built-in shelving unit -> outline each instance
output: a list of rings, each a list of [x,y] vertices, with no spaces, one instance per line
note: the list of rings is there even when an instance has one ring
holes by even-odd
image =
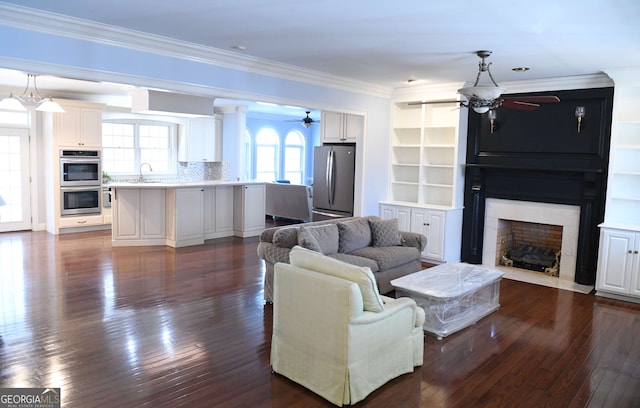
[[[456,103],[413,105],[404,102],[395,104],[393,122],[391,178],[391,201],[449,207],[455,205],[455,195],[458,151],[457,142],[459,116]]]
[[[610,164],[609,189],[605,221],[606,223],[640,225],[640,113],[637,108],[640,104],[640,86],[616,88],[615,105],[612,132],[612,147]]]

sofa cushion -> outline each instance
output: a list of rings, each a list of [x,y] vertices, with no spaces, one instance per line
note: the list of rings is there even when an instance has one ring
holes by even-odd
[[[304,248],[312,250],[327,255],[338,252],[339,235],[337,226],[334,224],[324,224],[326,225],[308,226],[300,226],[298,232],[298,244]]]
[[[397,246],[402,244],[402,239],[398,225],[398,219],[379,220],[371,219],[369,222],[371,227],[373,246],[378,247]]]
[[[377,285],[373,274],[369,268],[352,265],[297,246],[290,251],[290,264],[296,266],[314,271],[348,280],[357,284],[362,294],[365,311],[379,312],[384,310],[384,303],[379,293]]]
[[[348,255],[354,255],[371,259],[377,263],[380,270],[384,271],[416,260],[420,258],[420,252],[415,247],[397,246],[389,246],[387,247],[368,247],[359,249],[352,252]]]
[[[338,222],[337,226],[339,233],[339,245],[338,252],[343,253],[347,253],[357,249],[363,248],[371,245],[371,238],[372,236],[369,222],[365,217],[345,222]]]
[[[354,265],[362,267],[367,267],[374,273],[379,271],[379,267],[376,261],[372,259],[351,254],[347,254],[338,252],[327,256]]]
[[[296,227],[279,228],[274,234],[271,242],[275,245],[279,247],[286,248],[291,248],[298,244],[298,228]]]

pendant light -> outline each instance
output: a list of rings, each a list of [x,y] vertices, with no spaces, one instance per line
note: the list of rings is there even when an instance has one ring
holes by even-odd
[[[61,113],[65,112],[63,108],[49,97],[44,98],[40,96],[37,88],[36,79],[37,75],[33,74],[27,74],[27,84],[23,92],[20,96],[14,96],[13,93],[0,101],[0,110],[21,111],[26,111],[28,106],[38,106],[34,109],[38,111]],[[33,90],[29,90],[30,86],[31,78],[33,78]]]

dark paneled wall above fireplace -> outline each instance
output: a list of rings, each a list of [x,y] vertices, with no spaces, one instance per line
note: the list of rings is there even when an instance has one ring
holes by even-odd
[[[581,206],[581,213],[575,282],[591,286],[595,282],[598,242],[598,224],[603,221],[611,128],[611,117],[613,98],[613,88],[595,88],[568,91],[530,93],[526,95],[557,95],[561,102],[554,104],[542,104],[540,108],[529,112],[499,107],[492,134],[488,116],[469,112],[465,180],[465,202],[461,260],[472,263],[482,263],[484,219],[484,203],[486,198],[495,198],[574,205]],[[585,112],[579,133],[575,113],[576,106],[584,106]]]

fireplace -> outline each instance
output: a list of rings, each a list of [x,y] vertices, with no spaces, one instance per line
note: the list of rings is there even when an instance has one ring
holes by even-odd
[[[542,237],[538,242],[531,242],[533,238],[525,238],[526,241],[544,247],[557,247],[561,253],[557,278],[571,282],[575,282],[575,272],[580,216],[580,206],[488,198],[485,205],[484,240],[482,264],[495,266],[500,265],[509,232],[505,231],[506,225],[513,221],[517,228],[531,224],[531,234]],[[517,246],[520,242],[516,240],[512,245]],[[541,229],[550,234],[541,234]]]
[[[613,88],[583,89],[532,93],[539,95],[557,95],[560,99],[559,103],[546,105],[531,111],[499,109],[493,132],[487,116],[469,112],[468,121],[461,260],[468,263],[494,265],[502,254],[498,239],[499,220],[544,224],[561,228],[561,246],[559,258],[559,276],[555,280],[583,285],[595,284],[599,238],[599,224],[603,222],[611,129],[611,115]],[[584,122],[580,132],[575,129],[575,106],[582,106],[593,115],[589,117],[589,127]]]

